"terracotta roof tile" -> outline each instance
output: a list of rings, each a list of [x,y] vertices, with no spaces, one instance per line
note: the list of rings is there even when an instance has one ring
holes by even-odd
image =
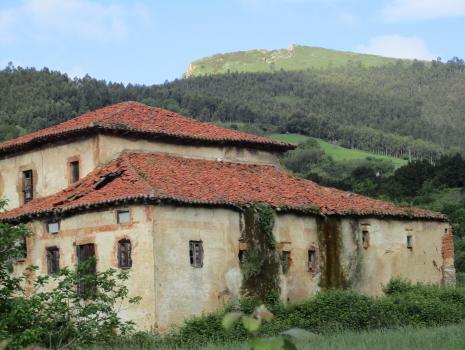
[[[136,102],[123,102],[91,112],[65,122],[0,144],[0,154],[11,153],[53,140],[68,139],[71,135],[80,134],[88,132],[107,131],[123,133],[134,133],[148,136],[170,138],[177,140],[198,141],[205,143],[236,145],[247,146],[253,148],[268,148],[283,151],[295,148],[294,145],[275,141],[269,138],[244,133],[191,119],[170,111],[154,107],[150,107]]]
[[[131,153],[123,153],[119,158],[97,169],[74,185],[54,195],[36,199],[16,209],[0,214],[0,219],[17,221],[24,220],[29,216],[54,213],[64,213],[75,209],[103,205],[120,201],[141,199],[150,201],[167,200],[182,203],[192,203],[239,206],[259,202],[264,202],[278,208],[317,212],[324,215],[389,216],[411,218],[425,218],[445,221],[445,215],[417,208],[399,207],[390,202],[371,199],[363,196],[330,188],[321,187],[313,182],[293,176],[273,166],[234,163],[186,158],[161,154]]]

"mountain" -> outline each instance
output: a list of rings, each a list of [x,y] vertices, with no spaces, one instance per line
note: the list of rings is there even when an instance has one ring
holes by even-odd
[[[213,74],[221,74],[229,72],[272,72],[283,69],[288,71],[305,70],[311,68],[323,68],[344,66],[348,64],[360,64],[367,67],[379,66],[399,61],[399,59],[385,57],[373,55],[354,53],[315,47],[296,45],[292,45],[287,49],[269,50],[261,49],[235,52],[215,55],[200,59],[191,63],[185,75],[187,77],[199,76]]]

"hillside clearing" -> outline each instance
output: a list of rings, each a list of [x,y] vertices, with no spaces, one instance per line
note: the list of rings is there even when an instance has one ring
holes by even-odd
[[[336,161],[342,161],[371,158],[379,159],[384,160],[388,160],[393,162],[396,168],[401,166],[407,164],[407,161],[403,159],[375,154],[364,151],[354,149],[350,149],[339,146],[320,139],[314,138],[318,143],[319,145],[327,155],[332,157]],[[304,142],[311,138],[305,135],[295,134],[272,134],[268,136],[276,140],[290,143],[297,144]]]

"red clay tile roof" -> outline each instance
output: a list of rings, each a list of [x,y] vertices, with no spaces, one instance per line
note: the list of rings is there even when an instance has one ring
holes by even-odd
[[[147,201],[152,202],[165,201],[189,204],[218,205],[229,205],[240,206],[258,202],[264,202],[278,208],[319,213],[325,215],[385,216],[447,220],[444,215],[417,208],[400,207],[389,202],[371,199],[363,196],[319,186],[313,182],[293,176],[272,166],[233,163],[185,158],[160,154],[132,153],[124,153],[117,159],[95,170],[77,183],[54,195],[36,199],[18,208],[0,214],[0,220],[25,221],[29,218],[36,216],[64,213],[80,209],[87,209],[97,206],[135,201]]]
[[[50,141],[68,139],[72,136],[85,134],[91,132],[108,132],[158,138],[180,142],[197,142],[203,144],[233,145],[261,149],[269,149],[279,151],[285,151],[296,147],[293,145],[275,141],[269,138],[244,133],[224,128],[185,117],[170,111],[154,107],[150,107],[136,102],[123,102],[91,112],[65,122],[0,144],[0,155],[12,153],[33,147]]]

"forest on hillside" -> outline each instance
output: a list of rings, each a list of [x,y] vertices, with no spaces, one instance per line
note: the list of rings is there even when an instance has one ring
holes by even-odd
[[[86,76],[80,79],[71,79],[64,74],[47,69],[21,68],[10,64],[0,72],[0,139],[7,139],[61,122],[88,111],[125,100],[135,100],[162,107],[206,121],[229,123],[233,127],[256,133],[286,132],[299,133],[335,142],[346,147],[363,149],[374,153],[414,159],[437,160],[441,154],[452,151],[463,151],[465,146],[465,65],[462,59],[455,58],[445,63],[436,60],[431,63],[402,61],[377,67],[367,67],[354,63],[345,66],[294,72],[280,71],[273,73],[234,73],[177,80],[153,86],[113,83]]]

